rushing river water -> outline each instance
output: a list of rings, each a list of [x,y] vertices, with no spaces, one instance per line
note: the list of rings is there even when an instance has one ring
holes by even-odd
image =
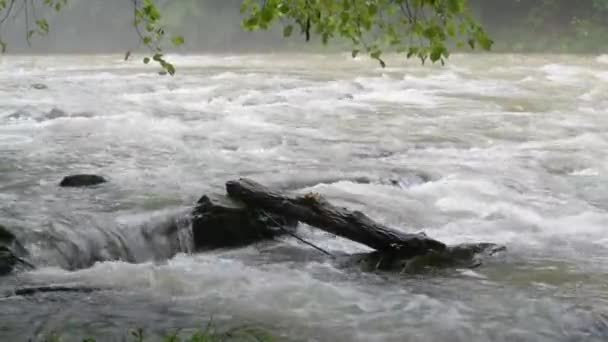
[[[454,56],[444,68],[393,59],[385,70],[364,59],[353,60],[344,55],[251,55],[247,56],[174,56],[179,74],[174,77],[157,76],[153,67],[111,56],[0,57],[0,223],[14,230],[30,251],[37,270],[0,278],[0,291],[7,293],[16,287],[49,284],[101,288],[91,293],[46,294],[0,299],[0,341],[24,341],[60,330],[69,337],[99,336],[101,341],[115,341],[130,328],[141,327],[153,335],[172,328],[204,327],[211,316],[222,325],[259,324],[290,340],[324,341],[608,341],[608,57],[493,55]],[[137,246],[137,237],[128,237],[131,228],[156,224],[190,208],[201,194],[222,191],[225,181],[244,176],[275,186],[322,193],[331,201],[362,211],[381,222],[412,232],[421,231],[447,243],[486,241],[507,245],[509,251],[473,270],[455,269],[420,275],[372,274],[341,268],[295,240],[193,255],[184,252],[166,261],[155,252]],[[108,231],[124,240],[134,263],[111,261],[86,264],[91,252],[112,259],[105,243]],[[87,172],[105,175],[111,182],[91,189],[63,189],[56,186],[63,175]],[[328,251],[365,252],[362,246],[302,227],[301,234]],[[49,88],[33,89],[38,82]],[[354,182],[364,176],[371,182]]]

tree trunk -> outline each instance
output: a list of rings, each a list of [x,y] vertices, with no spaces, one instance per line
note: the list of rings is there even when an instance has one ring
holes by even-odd
[[[260,184],[248,179],[241,179],[237,181],[231,181],[226,184],[228,195],[243,202],[251,208],[258,208],[274,214],[305,223],[335,235],[360,243],[378,251],[397,251],[401,257],[409,257],[425,254],[431,250],[442,251],[446,248],[444,244],[428,237],[424,234],[408,234],[385,226],[374,221],[359,211],[351,211],[347,209],[333,206],[317,194],[309,194],[302,197],[289,197],[278,192],[274,192]]]

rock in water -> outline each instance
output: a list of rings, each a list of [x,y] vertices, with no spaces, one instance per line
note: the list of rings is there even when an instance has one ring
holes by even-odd
[[[65,111],[62,110],[57,108],[53,108],[50,112],[45,115],[45,118],[50,120],[65,117],[69,116],[68,115]]]
[[[4,226],[0,225],[0,245],[10,244],[15,238],[14,234],[13,234],[9,231]]]
[[[32,84],[32,88],[39,90],[49,89],[48,88],[48,86],[44,84],[40,83],[34,83],[36,84]]]
[[[80,174],[76,175],[66,176],[59,184],[62,187],[83,187],[96,185],[101,184],[107,182],[105,178],[97,175],[87,174]]]
[[[30,267],[30,265],[21,258],[26,252],[22,245],[17,241],[15,235],[8,230],[4,226],[0,225],[0,276],[6,275],[12,272],[16,268],[20,266]]]
[[[261,240],[268,239],[284,234],[286,229],[294,231],[298,222],[288,220],[278,215],[268,214],[255,209],[249,208],[243,204],[223,196],[209,197],[204,195],[198,202],[192,214],[192,230],[195,250],[202,250],[215,248],[244,246]]]
[[[8,248],[3,246],[0,246],[0,276],[3,276],[8,274],[11,273],[16,263],[16,258]]]
[[[11,272],[13,268],[15,263],[15,259],[8,247],[10,246],[15,238],[13,234],[0,225],[0,276],[5,275]]]

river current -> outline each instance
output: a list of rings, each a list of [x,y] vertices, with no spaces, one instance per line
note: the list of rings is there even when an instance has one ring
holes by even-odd
[[[270,54],[236,55],[170,56],[179,71],[175,77],[158,76],[155,68],[136,61],[124,62],[120,56],[0,56],[0,223],[14,231],[30,252],[36,270],[0,278],[0,292],[8,293],[17,287],[40,285],[85,286],[101,289],[90,293],[60,293],[0,299],[0,341],[27,341],[59,330],[68,340],[97,335],[99,341],[116,341],[131,328],[141,328],[153,335],[177,328],[205,327],[211,316],[221,326],[248,324],[265,327],[279,336],[300,341],[608,341],[608,56],[534,55],[455,55],[446,66],[430,66],[391,57],[385,70],[372,61],[343,55]],[[293,238],[236,249],[197,254],[181,253],[167,260],[140,248],[129,251],[134,260],[87,263],[65,256],[66,250],[103,250],[104,231],[119,230],[127,236],[130,228],[156,224],[190,208],[202,194],[222,191],[225,181],[245,176],[272,186],[322,194],[330,201],[363,212],[382,223],[411,232],[425,231],[429,236],[450,244],[484,241],[507,245],[508,251],[474,269],[451,269],[419,275],[368,273],[338,267]],[[300,235],[329,251],[353,253],[367,251],[365,247],[301,226]],[[89,189],[66,189],[57,187],[63,175],[92,172],[107,177],[110,183]],[[39,236],[61,236],[62,245]]]

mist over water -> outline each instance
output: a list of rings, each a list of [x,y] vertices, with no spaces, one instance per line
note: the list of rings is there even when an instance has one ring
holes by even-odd
[[[34,284],[86,285],[104,290],[83,294],[56,294],[0,299],[0,339],[13,342],[54,330],[105,336],[107,340],[137,326],[155,333],[175,327],[204,327],[211,314],[220,324],[251,323],[266,326],[293,340],[344,341],[603,341],[608,339],[608,129],[607,56],[503,55],[456,55],[446,67],[426,66],[389,57],[386,70],[365,58],[353,60],[348,55],[251,54],[169,56],[179,69],[176,77],[159,77],[154,66],[122,61],[122,56],[3,56],[0,60],[0,218],[25,241],[38,270],[0,279],[0,292]],[[371,274],[341,268],[293,240],[195,255],[182,253],[167,261],[142,249],[130,249],[135,264],[118,261],[101,262],[83,270],[55,252],[57,246],[39,237],[46,232],[69,238],[78,257],[97,247],[106,231],[126,237],[127,244],[136,245],[140,237],[130,234],[132,227],[153,226],[189,209],[202,194],[221,191],[226,180],[245,176],[276,187],[323,193],[330,201],[367,213],[376,220],[409,232],[421,231],[448,243],[487,241],[507,245],[509,252],[473,270],[450,270],[422,276]],[[56,185],[64,175],[85,172],[103,174],[111,182],[92,189],[61,189]],[[366,248],[300,226],[303,236],[329,251],[356,253]],[[352,181],[362,176],[371,180],[366,185]],[[41,82],[49,89],[31,88]]]
[[[50,29],[49,34],[42,36],[35,33],[28,43],[25,17],[23,9],[14,11],[0,28],[0,37],[6,42],[9,53],[43,54],[48,53],[125,53],[129,51],[147,52],[133,25],[133,0],[70,0],[60,12],[50,9],[41,2],[34,2],[36,16],[48,21]],[[282,29],[271,29],[266,32],[247,32],[242,29],[240,8],[242,0],[165,0],[155,2],[162,11],[162,21],[167,37],[164,47],[167,51],[173,51],[181,53],[204,52],[231,52],[281,50],[294,45],[296,41],[300,46],[304,41],[304,37],[296,37],[292,40],[282,39]],[[185,45],[176,48],[170,42],[170,38],[179,35],[186,39]],[[305,44],[305,48],[317,47],[318,43]]]

